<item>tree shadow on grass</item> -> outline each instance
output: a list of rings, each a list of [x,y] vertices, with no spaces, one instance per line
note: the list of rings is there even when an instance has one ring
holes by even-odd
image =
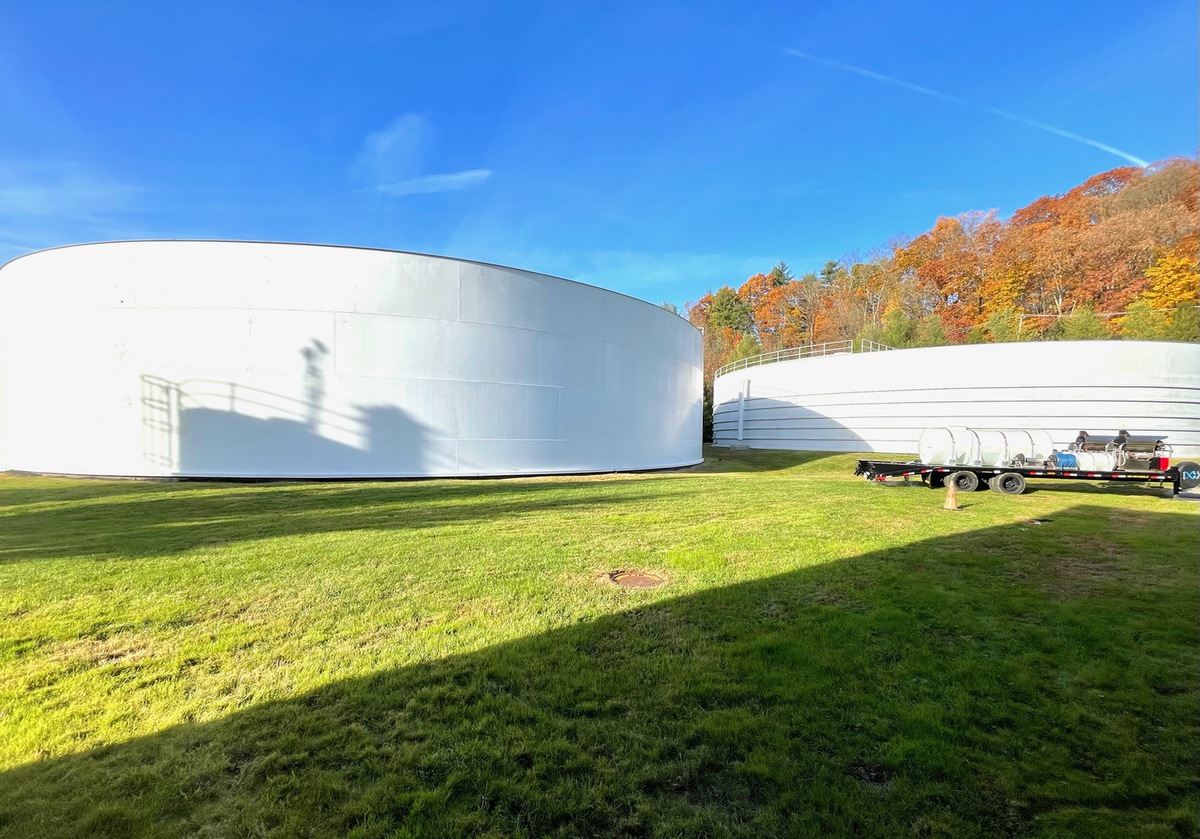
[[[610,479],[585,482],[555,481],[467,481],[394,484],[302,484],[233,490],[224,484],[143,484],[133,491],[110,496],[113,484],[97,483],[93,502],[67,487],[68,506],[50,505],[24,510],[19,506],[4,518],[0,536],[0,563],[69,556],[119,559],[175,554],[198,548],[253,539],[358,530],[410,530],[460,524],[482,523],[531,514],[596,509],[644,502],[660,497],[653,479]],[[637,481],[643,491],[621,494],[621,486]],[[676,487],[672,492],[687,494],[687,487]]]
[[[1042,585],[1040,560],[1014,561],[1046,545],[1090,581],[1091,551],[1041,530],[1007,526],[942,538],[670,600],[631,591],[624,612],[472,653],[337,682],[291,699],[263,704],[211,723],[187,725],[85,753],[36,762],[0,774],[0,830],[14,836],[807,836],[914,835],[989,836],[1047,832],[1123,835],[1134,829],[1195,829],[1196,780],[1194,587],[1121,577],[1104,557],[1113,587],[1071,592]],[[1139,526],[1180,536],[1195,522],[1159,513]],[[1057,521],[1084,525],[1098,513],[1080,507],[1055,514]]]

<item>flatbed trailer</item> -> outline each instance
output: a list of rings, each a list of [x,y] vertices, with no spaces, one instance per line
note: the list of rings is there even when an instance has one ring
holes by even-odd
[[[855,473],[869,480],[882,482],[889,478],[909,478],[916,476],[933,488],[940,488],[951,482],[956,491],[968,492],[986,487],[1003,494],[1014,495],[1024,493],[1028,480],[1097,480],[1169,484],[1172,496],[1200,485],[1200,465],[1189,461],[1162,469],[1144,469],[1088,470],[1026,465],[1020,466],[983,466],[944,464],[927,464],[916,461],[906,462],[859,460]]]

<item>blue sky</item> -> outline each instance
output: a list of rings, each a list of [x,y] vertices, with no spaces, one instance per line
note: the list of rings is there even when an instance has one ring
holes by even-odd
[[[0,261],[40,248],[80,242],[134,238],[216,238],[316,242],[411,250],[499,263],[577,279],[656,302],[682,303],[786,260],[798,274],[930,228],[938,215],[993,209],[1005,215],[1043,194],[1063,192],[1100,170],[1198,151],[1197,14],[1195,0],[971,3],[459,2],[76,3],[0,1]]]

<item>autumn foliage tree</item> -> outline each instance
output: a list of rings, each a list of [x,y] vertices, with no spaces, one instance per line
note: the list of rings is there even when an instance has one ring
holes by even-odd
[[[1044,196],[1002,220],[994,210],[939,218],[931,229],[911,239],[890,242],[865,259],[828,260],[819,271],[796,278],[782,260],[768,271],[748,277],[736,290],[728,285],[686,307],[690,322],[704,328],[705,382],[710,387],[716,370],[731,360],[766,351],[830,341],[868,339],[899,347],[1022,340],[1123,338],[1197,341],[1200,321],[1200,166],[1191,158],[1168,160],[1147,168],[1122,167],[1095,175],[1062,195]]]

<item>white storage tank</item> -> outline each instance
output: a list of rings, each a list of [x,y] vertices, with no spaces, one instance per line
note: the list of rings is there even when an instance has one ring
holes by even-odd
[[[0,268],[0,468],[33,472],[125,476],[260,477],[400,477],[571,473],[679,467],[701,461],[701,335],[687,321],[652,304],[569,280],[469,261],[390,251],[312,245],[198,241],[144,241],[73,246],[21,256]]]
[[[1165,439],[1176,458],[1200,458],[1200,344],[1114,340],[966,345],[804,358],[747,367],[717,377],[714,388],[714,443],[724,445],[801,450],[914,454],[925,428],[965,427],[975,429],[1023,430],[1039,436],[1035,448],[1044,448],[1046,439],[1062,450],[1074,440],[1080,429],[1112,437],[1119,429]],[[1004,442],[994,437],[983,445],[995,453]]]

